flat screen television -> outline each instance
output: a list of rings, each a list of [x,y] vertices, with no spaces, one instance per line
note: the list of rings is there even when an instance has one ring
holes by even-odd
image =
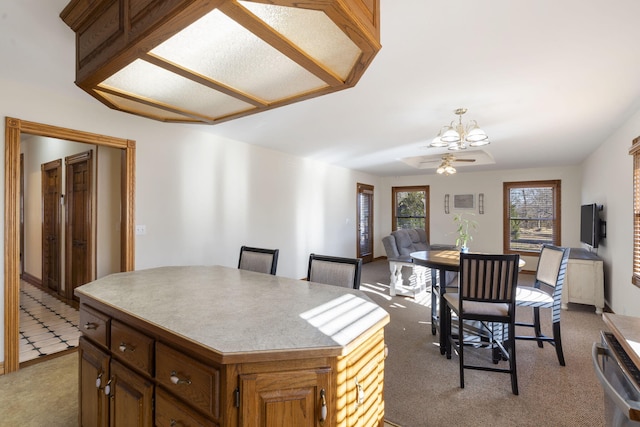
[[[601,236],[601,223],[599,211],[603,208],[594,203],[594,204],[581,205],[580,237],[580,241],[594,248],[597,248],[599,244]]]

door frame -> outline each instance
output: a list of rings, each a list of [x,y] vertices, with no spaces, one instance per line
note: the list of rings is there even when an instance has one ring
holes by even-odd
[[[19,313],[20,279],[20,156],[21,133],[121,149],[122,173],[121,212],[122,223],[121,234],[121,256],[120,263],[121,271],[132,271],[135,267],[134,209],[135,191],[135,141],[37,123],[9,117],[5,117],[5,162],[4,261],[4,362],[0,374],[19,370]]]
[[[357,249],[357,257],[362,258],[364,263],[371,262],[374,260],[374,192],[374,186],[369,184],[357,183],[357,193],[356,197],[357,211],[356,213],[357,219],[356,229],[357,235],[356,245]],[[361,231],[361,217],[360,194],[363,193],[371,193],[370,203],[371,201],[370,212],[368,219],[369,233],[370,233],[369,240],[371,248],[370,256],[364,257],[362,256],[360,243]]]

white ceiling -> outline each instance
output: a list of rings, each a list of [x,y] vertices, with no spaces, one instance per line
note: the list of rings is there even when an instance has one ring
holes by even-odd
[[[381,0],[381,37],[382,49],[355,88],[214,126],[197,128],[241,141],[382,176],[434,174],[436,166],[420,170],[399,160],[407,157],[440,155],[447,150],[424,149],[442,126],[457,118],[452,111],[459,107],[469,108],[465,118],[476,120],[491,138],[482,162],[454,164],[460,172],[579,164],[640,106],[640,0],[438,0]],[[60,91],[97,103],[75,85],[74,34],[58,16],[69,0],[0,0],[0,79],[40,83],[50,91]]]

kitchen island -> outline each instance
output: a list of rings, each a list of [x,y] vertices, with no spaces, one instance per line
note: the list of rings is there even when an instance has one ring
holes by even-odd
[[[218,266],[189,266],[185,267],[164,267],[111,275],[77,288],[76,293],[80,299],[80,327],[83,333],[80,344],[80,425],[164,425],[247,426],[270,425],[322,426],[382,426],[384,413],[383,389],[384,369],[384,327],[389,321],[389,315],[360,291]]]

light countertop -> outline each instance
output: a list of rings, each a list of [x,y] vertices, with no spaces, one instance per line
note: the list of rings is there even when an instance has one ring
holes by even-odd
[[[307,349],[335,350],[336,355],[341,354],[344,348],[375,327],[376,331],[389,322],[389,314],[360,291],[219,266],[180,266],[176,267],[164,267],[114,274],[79,287],[75,291],[82,301],[85,296],[207,347],[223,355]]]
[[[625,350],[627,354],[633,361],[636,366],[640,368],[640,318],[636,317],[612,314],[613,313],[603,313],[603,320]]]

